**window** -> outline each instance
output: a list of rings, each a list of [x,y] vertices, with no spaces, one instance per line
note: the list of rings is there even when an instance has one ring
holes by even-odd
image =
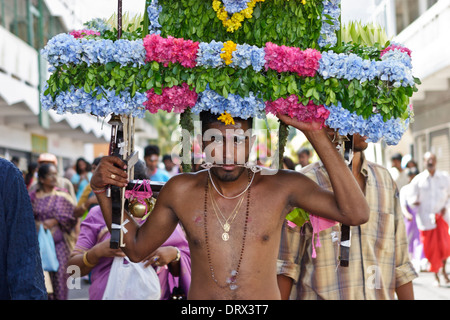
[[[396,13],[397,33],[399,33],[415,20],[419,17],[419,0],[396,0]]]

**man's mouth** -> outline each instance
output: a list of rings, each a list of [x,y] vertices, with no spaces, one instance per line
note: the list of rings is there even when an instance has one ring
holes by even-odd
[[[236,167],[236,165],[234,164],[224,164],[220,166],[220,167],[226,171],[231,171],[235,169]]]

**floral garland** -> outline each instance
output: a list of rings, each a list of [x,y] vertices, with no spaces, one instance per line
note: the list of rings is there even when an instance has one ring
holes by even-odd
[[[149,19],[149,35],[143,39],[131,40],[113,40],[101,38],[105,29],[101,21],[90,22],[93,28],[55,36],[41,52],[49,62],[51,71],[56,71],[62,78],[52,76],[41,97],[44,110],[53,108],[60,112],[82,113],[86,112],[101,116],[113,113],[143,117],[145,109],[154,114],[159,110],[184,114],[189,107],[196,114],[206,109],[220,116],[223,120],[229,123],[231,117],[264,117],[265,113],[286,114],[301,121],[317,121],[342,131],[364,133],[373,141],[384,137],[388,144],[398,142],[412,114],[402,111],[407,98],[397,99],[399,109],[392,108],[385,92],[399,96],[410,96],[415,88],[416,79],[412,76],[410,50],[395,43],[381,51],[378,57],[363,58],[355,53],[337,53],[331,50],[320,52],[315,49],[301,49],[268,42],[262,47],[229,41],[225,42],[213,41],[207,43],[160,35],[159,15],[162,9],[157,0],[153,0],[147,10]],[[321,31],[332,33],[339,24],[339,0],[323,0],[323,26],[334,26]],[[349,98],[365,90],[363,86],[370,86],[372,100],[357,98],[355,105],[348,105]],[[223,1],[226,8],[239,13],[243,10],[243,1]],[[74,82],[69,76],[80,72],[87,72],[86,77],[78,77]],[[339,102],[343,97],[347,100],[345,106]],[[68,80],[78,85],[66,86]],[[382,80],[387,90],[379,87]],[[363,111],[361,103],[369,103]],[[217,72],[216,76],[206,70]],[[117,86],[117,81],[122,81],[121,86]],[[324,35],[323,39],[332,39]],[[98,82],[99,77],[105,80]]]
[[[142,40],[115,40],[84,38],[75,39],[72,35],[61,34],[51,39],[42,52],[52,66],[51,70],[60,65],[75,65],[85,63],[89,66],[95,64],[106,64],[114,61],[124,67],[128,65],[141,66],[150,62],[157,62],[166,67],[178,63],[185,68],[206,67],[221,67],[227,64],[232,67],[245,69],[251,66],[255,72],[261,71],[264,65],[266,71],[270,69],[280,73],[291,72],[303,77],[315,77],[316,73],[325,79],[333,78],[351,80],[355,79],[364,82],[378,78],[384,81],[392,81],[394,87],[415,85],[410,69],[411,62],[406,50],[399,46],[392,47],[385,51],[380,61],[363,59],[355,54],[337,54],[331,51],[321,53],[313,49],[300,50],[300,49],[267,43],[265,49],[247,45],[237,45],[230,41],[224,44],[219,42],[201,43],[170,37],[164,38],[156,34],[149,35]],[[187,84],[183,83],[181,87],[164,87],[158,95],[153,88],[147,92],[146,109],[153,113],[159,108],[168,111],[181,112],[195,104],[196,98],[194,89],[189,89]],[[311,114],[315,104],[309,102],[305,105],[299,102],[296,95],[268,101],[268,112],[274,113],[279,112],[307,121],[318,121],[323,122],[326,118],[322,108],[316,108],[317,115],[301,117],[301,113]],[[238,113],[235,108],[233,113],[225,109],[218,113],[229,112],[235,116],[245,118],[249,112]],[[175,103],[171,97],[180,98]],[[96,108],[91,108],[91,112],[95,114]],[[254,106],[249,110],[260,110]],[[95,35],[94,31],[85,34]],[[256,100],[249,100],[246,105]],[[97,115],[104,114],[100,111]],[[58,107],[61,113],[62,107]]]
[[[361,82],[370,81],[376,78],[380,78],[381,80],[393,82],[393,87],[406,86],[414,86],[414,78],[411,71],[412,66],[410,56],[401,48],[390,49],[381,56],[382,61],[377,61],[364,59],[354,54],[337,54],[331,51],[323,52],[320,61],[320,66],[318,72],[324,79],[333,78],[351,80],[356,79]]]
[[[220,115],[226,113],[233,117],[238,117],[242,119],[246,119],[254,117],[264,118],[265,114],[265,102],[251,91],[248,97],[242,97],[239,95],[233,94],[229,94],[227,98],[210,89],[209,84],[203,92],[199,93],[197,102],[193,108],[192,106],[192,113],[198,114],[202,111],[208,111],[214,114]]]
[[[73,114],[90,113],[101,117],[105,117],[113,113],[132,116],[134,117],[143,118],[146,110],[144,104],[147,100],[146,95],[138,92],[132,97],[129,91],[122,91],[118,94],[113,90],[102,88],[103,96],[100,100],[92,93],[88,93],[82,88],[76,88],[72,85],[68,91],[59,92],[54,99],[49,95],[45,95],[46,86],[40,96],[42,108],[45,110],[55,109],[58,114],[72,113]]]

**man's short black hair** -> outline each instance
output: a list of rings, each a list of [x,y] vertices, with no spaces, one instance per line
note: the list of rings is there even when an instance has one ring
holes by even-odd
[[[214,114],[208,111],[201,111],[199,115],[201,123],[202,123],[202,133],[204,133],[208,128],[209,130],[209,125],[212,123],[224,123],[220,120],[217,118],[221,115]],[[249,129],[253,128],[253,118],[244,119],[236,117],[234,117],[235,122],[236,121],[243,121],[243,122],[247,121]]]
[[[399,153],[397,153],[393,155],[392,154],[391,161],[396,160],[397,160],[401,161],[402,159],[402,155]]]
[[[144,150],[144,157],[150,156],[153,155],[160,155],[160,150],[158,146],[156,145],[148,145]]]
[[[305,154],[309,156],[310,156],[310,150],[307,148],[303,147],[299,149],[297,153],[297,155],[300,155],[304,153]]]
[[[172,162],[172,158],[171,155],[167,154],[165,154],[162,159],[163,162],[167,160],[171,160]]]

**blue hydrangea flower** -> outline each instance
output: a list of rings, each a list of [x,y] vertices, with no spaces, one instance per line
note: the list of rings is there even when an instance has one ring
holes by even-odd
[[[149,25],[148,29],[150,34],[159,34],[161,33],[160,28],[162,27],[160,23],[159,22],[159,14],[160,14],[162,10],[162,6],[158,4],[158,0],[152,0],[151,4],[147,7],[147,9],[149,20]]]
[[[45,87],[41,94],[41,103],[44,110],[54,109],[59,114],[71,113],[74,114],[89,113],[98,116],[104,117],[112,113],[124,115],[129,115],[140,118],[144,117],[146,109],[143,105],[147,98],[145,93],[136,92],[133,98],[130,93],[126,91],[122,91],[117,95],[114,90],[99,89],[97,93],[103,92],[103,97],[99,100],[94,93],[86,93],[83,88],[76,88],[72,86],[67,91],[57,94],[54,101],[50,95],[45,96],[44,93],[47,87]]]
[[[384,81],[389,81],[393,82],[393,87],[408,86],[414,86],[414,78],[412,74],[412,67],[411,60],[409,56],[406,52],[402,52],[398,50],[391,50],[382,56],[382,61],[377,62],[377,69],[379,73],[380,79]]]
[[[114,48],[113,61],[120,63],[122,65],[126,65],[131,64],[134,68],[138,65],[144,65],[146,55],[146,51],[143,45],[143,41],[142,39],[131,41],[121,39],[114,41]]]
[[[232,63],[229,65],[233,67],[238,67],[244,69],[252,65],[253,70],[257,72],[261,71],[264,66],[266,62],[265,57],[265,50],[256,46],[251,46],[247,44],[242,45],[238,44],[235,51],[232,54]]]
[[[340,102],[336,105],[326,106],[324,107],[331,112],[324,124],[331,128],[338,129],[340,134],[345,135],[352,135],[357,133],[367,137],[367,142],[373,142],[375,143],[382,139],[389,145],[394,145],[398,144],[409,124],[409,120],[404,121],[398,118],[392,118],[385,122],[380,114],[375,114],[366,119],[342,107]]]
[[[229,94],[227,98],[210,89],[208,85],[204,92],[199,93],[197,104],[191,109],[195,114],[199,114],[202,111],[208,111],[214,114],[220,115],[222,113],[228,112],[232,117],[236,117],[244,119],[247,119],[251,117],[263,117],[265,113],[265,104],[263,100],[255,95],[254,93],[250,92],[248,97],[244,97],[234,94]]]
[[[196,61],[198,66],[202,66],[216,68],[224,65],[223,60],[220,55],[223,52],[221,51],[224,47],[223,42],[217,42],[213,40],[209,43],[201,42],[199,44]]]
[[[247,8],[250,1],[251,0],[222,0],[225,9],[229,14],[233,14],[241,11]]]
[[[50,65],[55,67],[61,65],[72,63],[76,64],[80,62],[81,60],[82,47],[81,42],[76,39],[71,35],[64,33],[52,37],[47,44],[41,51],[41,55],[48,61]]]
[[[329,44],[333,46],[337,43],[336,31],[340,29],[340,24],[339,20],[340,14],[340,0],[322,0],[323,7],[322,16],[321,14],[322,20],[322,25],[318,42],[319,46],[323,47]],[[332,25],[325,21],[329,19],[325,15],[331,16]]]

